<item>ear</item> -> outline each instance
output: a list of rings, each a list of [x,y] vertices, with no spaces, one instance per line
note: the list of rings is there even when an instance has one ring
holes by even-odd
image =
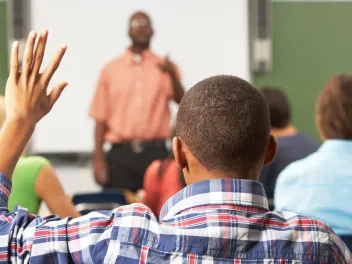
[[[265,166],[270,164],[274,159],[276,155],[277,151],[277,142],[274,136],[270,135],[269,144],[268,144],[265,156],[264,163],[263,165]]]
[[[187,167],[188,164],[184,149],[183,148],[183,144],[182,140],[178,137],[174,137],[172,143],[172,148],[175,159],[177,164],[179,168],[183,169]]]

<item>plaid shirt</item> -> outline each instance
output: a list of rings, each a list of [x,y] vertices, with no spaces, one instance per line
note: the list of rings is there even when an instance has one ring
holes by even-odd
[[[160,216],[160,224],[148,208],[140,204],[120,207],[110,212],[97,212],[75,219],[60,219],[55,216],[42,218],[29,214],[25,209],[18,207],[14,213],[8,213],[7,204],[11,184],[5,175],[0,174],[0,260],[6,264],[10,260],[14,263],[111,263],[190,263],[194,264],[205,263],[352,263],[350,253],[332,230],[321,222],[287,212],[269,212],[263,186],[259,182],[240,180],[220,180],[204,181],[188,186],[174,196],[165,204]]]

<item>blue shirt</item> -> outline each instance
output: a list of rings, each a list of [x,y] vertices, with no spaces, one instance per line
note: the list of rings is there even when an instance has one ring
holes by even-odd
[[[352,263],[351,254],[334,232],[322,222],[289,212],[269,212],[264,190],[260,183],[254,181],[223,179],[198,182],[186,187],[167,201],[162,210],[159,223],[149,208],[141,204],[134,204],[117,208],[111,211],[96,212],[74,219],[69,218],[61,219],[56,216],[40,217],[30,214],[25,209],[18,207],[14,213],[7,212],[7,203],[11,184],[5,175],[0,173],[0,263],[10,263],[87,263],[159,264],[176,263],[203,264],[209,263],[218,264],[249,263]]]
[[[260,177],[260,181],[263,185],[267,195],[268,199],[273,199],[277,178],[283,169],[291,163],[304,158],[318,150],[319,146],[314,139],[302,133],[299,132],[294,135],[281,137],[276,138],[278,145],[277,154],[273,162],[267,166],[262,169]]]
[[[299,213],[319,219],[332,227],[335,232],[340,235],[352,235],[352,140],[327,140],[317,152],[302,160],[293,163],[286,168],[279,176],[276,187],[275,196],[275,208],[278,210],[287,210]]]

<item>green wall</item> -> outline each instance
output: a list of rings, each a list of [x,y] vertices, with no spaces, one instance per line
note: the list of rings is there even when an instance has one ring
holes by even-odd
[[[352,24],[352,3],[293,3],[273,2],[273,69],[271,73],[253,74],[253,81],[256,86],[273,85],[282,87],[288,94],[293,108],[293,122],[298,128],[307,133],[318,138],[315,126],[314,110],[316,100],[327,79],[340,73],[352,73],[352,36],[350,28]]]
[[[0,0],[0,94],[3,94],[8,74],[8,37],[7,18],[7,1],[2,1]]]

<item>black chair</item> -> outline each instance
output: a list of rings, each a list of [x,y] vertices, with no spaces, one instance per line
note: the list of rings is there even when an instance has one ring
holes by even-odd
[[[77,194],[72,197],[72,201],[78,211],[83,215],[90,213],[88,212],[103,210],[112,210],[123,205],[127,204],[126,199],[122,190],[116,189],[111,190],[105,190],[100,193],[87,193]]]
[[[340,236],[341,240],[344,242],[348,249],[352,252],[352,235],[350,236]]]

